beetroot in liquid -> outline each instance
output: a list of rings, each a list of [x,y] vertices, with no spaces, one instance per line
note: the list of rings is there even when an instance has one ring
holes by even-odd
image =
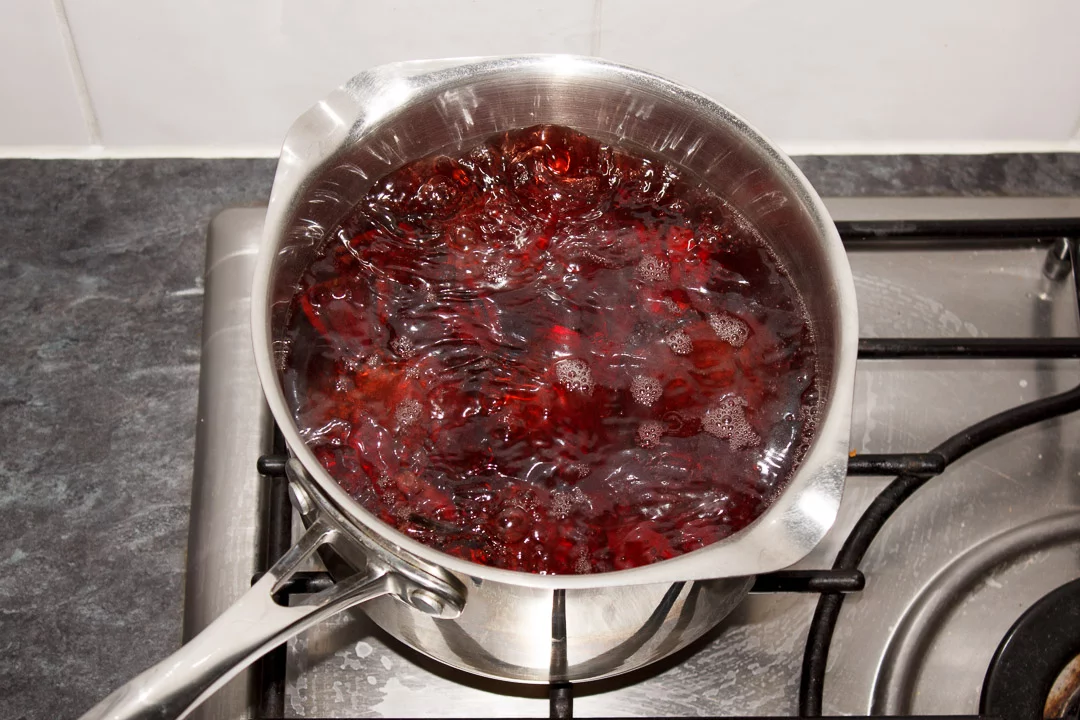
[[[284,381],[302,436],[327,470],[349,494],[384,521],[419,542],[473,562],[532,573],[591,573],[646,565],[701,548],[740,530],[759,516],[785,484],[811,438],[816,402],[813,334],[793,285],[767,245],[734,210],[674,165],[554,125],[502,133],[466,151],[416,160],[379,180],[343,222],[300,280],[287,327]]]

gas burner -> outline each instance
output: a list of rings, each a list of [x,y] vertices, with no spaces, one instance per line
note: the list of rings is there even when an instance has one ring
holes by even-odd
[[[1045,596],[1024,612],[1009,630],[992,659],[982,694],[980,712],[986,715],[1008,718],[1080,718],[1080,579],[1064,585]]]
[[[1073,448],[1080,417],[1066,415],[1080,406],[1080,345],[1075,276],[1080,270],[1080,199],[827,199],[849,252],[859,297],[861,338],[848,487],[836,526],[814,553],[791,570],[757,578],[753,595],[700,643],[638,672],[602,682],[546,688],[495,682],[443,667],[410,651],[380,631],[360,612],[346,612],[306,631],[212,697],[193,717],[559,717],[602,715],[700,716],[826,714],[986,715],[1007,717],[1078,716],[1080,565],[1080,471]],[[188,638],[224,609],[289,546],[294,527],[280,455],[261,395],[250,348],[248,288],[261,233],[262,210],[228,210],[212,222],[208,247],[202,376],[185,617]],[[284,593],[317,592],[333,583],[325,568],[314,563]]]
[[[1052,590],[1062,572],[1066,573],[1080,549],[1080,511],[1059,513],[1010,528],[960,553],[918,591],[893,629],[878,668],[870,710],[871,715],[915,715],[921,708],[915,701],[923,695],[935,693],[929,680],[950,670],[955,680],[974,688],[984,673],[986,660],[998,638],[1007,637],[995,654],[982,696],[982,713],[1007,718],[1035,716],[987,710],[988,690],[993,683],[995,699],[1030,700],[1029,685],[1038,685],[1043,679],[1026,657],[1019,668],[1014,664],[1019,652],[1041,653],[1037,639],[1018,627],[1023,621],[1006,630],[1015,617],[1015,607],[1033,603],[1030,612],[1062,589],[1071,588],[1073,601],[1080,599],[1080,585],[1074,581],[1057,590]],[[1070,634],[1067,617],[1055,621],[1043,612],[1023,626],[1059,633],[1057,641],[1080,647],[1080,608],[1074,611],[1074,633]],[[1040,696],[1040,710],[1050,686],[1064,664],[1047,658],[1053,669]],[[1002,668],[994,669],[1010,637],[1018,643],[1006,656]],[[1013,588],[1011,602],[1001,600],[1000,594],[1004,588]],[[1048,625],[1031,624],[1042,618]]]

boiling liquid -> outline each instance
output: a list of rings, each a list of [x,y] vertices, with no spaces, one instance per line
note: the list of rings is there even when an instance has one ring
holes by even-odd
[[[737,212],[668,163],[602,143],[563,127],[541,126],[504,133],[466,151],[412,162],[375,183],[301,278],[288,321],[284,381],[302,435],[321,463],[349,494],[387,523],[422,543],[473,562],[534,573],[590,573],[645,565],[701,548],[740,530],[761,514],[784,485],[809,441],[815,412],[814,347],[811,329],[793,286],[772,252]]]

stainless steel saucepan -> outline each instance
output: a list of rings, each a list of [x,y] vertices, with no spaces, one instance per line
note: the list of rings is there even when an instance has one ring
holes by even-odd
[[[104,699],[85,718],[180,718],[245,666],[296,633],[334,613],[359,604],[374,621],[408,645],[447,664],[485,676],[531,683],[591,680],[630,671],[679,650],[716,624],[746,595],[754,576],[796,563],[820,541],[835,519],[844,483],[857,342],[855,293],[846,254],[821,200],[794,164],[741,118],[697,92],[645,72],[590,58],[563,56],[530,56],[479,60],[391,64],[362,73],[303,115],[287,134],[273,187],[253,294],[254,352],[267,401],[292,453],[287,469],[293,501],[308,529],[298,542],[246,595],[182,649]],[[603,140],[628,142],[676,162],[703,179],[744,214],[769,240],[807,304],[818,342],[821,403],[813,444],[785,490],[765,513],[744,531],[694,552],[645,567],[583,576],[543,576],[481,566],[417,543],[378,520],[341,490],[300,438],[279,380],[279,346],[288,304],[301,268],[374,180],[406,162],[435,151],[462,147],[498,132],[541,123],[563,124]],[[272,599],[304,559],[328,546],[347,569],[332,588],[286,607]]]

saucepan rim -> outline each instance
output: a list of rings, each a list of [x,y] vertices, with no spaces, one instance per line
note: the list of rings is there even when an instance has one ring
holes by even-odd
[[[255,274],[252,297],[252,335],[257,368],[267,402],[291,452],[298,459],[318,490],[354,524],[358,541],[369,542],[373,536],[405,557],[412,556],[467,579],[549,589],[593,588],[753,575],[786,567],[805,556],[834,524],[845,479],[857,344],[857,312],[854,285],[845,251],[823,202],[795,164],[745,120],[702,93],[647,72],[595,58],[563,55],[522,56],[393,63],[365,71],[300,117],[286,136],[273,186]],[[480,78],[527,76],[538,73],[576,74],[589,79],[647,86],[651,92],[694,107],[715,122],[728,124],[769,158],[770,165],[796,192],[824,246],[830,289],[835,294],[838,317],[830,339],[834,341],[833,372],[809,450],[779,497],[752,524],[732,536],[692,552],[646,566],[585,575],[541,575],[486,566],[455,557],[411,539],[380,520],[349,496],[333,479],[302,440],[285,399],[273,353],[271,280],[282,236],[311,175],[333,160],[347,143],[362,142],[367,132],[417,100],[466,85]]]

